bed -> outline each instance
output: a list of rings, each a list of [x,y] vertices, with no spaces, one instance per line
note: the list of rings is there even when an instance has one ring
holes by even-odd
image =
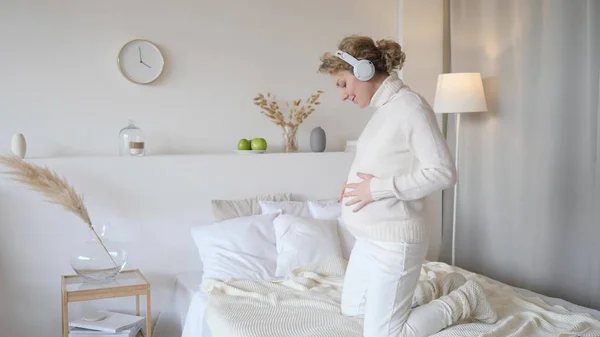
[[[203,273],[192,278],[180,275],[178,283],[186,288],[188,308],[182,323],[182,337],[319,336],[362,337],[362,322],[360,318],[346,317],[339,314],[339,303],[346,264],[354,241],[339,218],[339,205],[334,201],[261,201],[259,214],[236,214],[207,226],[192,228],[192,235],[204,265]],[[544,296],[522,289],[511,287],[480,275],[444,263],[428,261],[422,266],[421,279],[435,278],[450,272],[458,272],[481,283],[500,318],[496,324],[491,325],[468,321],[451,326],[434,336],[454,336],[600,336],[600,311],[575,305],[563,300]]]
[[[187,310],[181,312],[182,324],[183,328],[182,337],[212,337],[205,314],[208,304],[208,294],[198,288],[202,282],[201,276],[197,276],[193,283],[182,283],[186,290],[188,306]],[[595,320],[600,320],[600,311],[576,305],[560,299],[543,296],[521,288],[511,287],[497,281],[478,275],[476,276],[488,283],[494,287],[508,287],[513,291],[515,296],[529,305],[538,307],[541,310],[560,313],[569,312],[572,317],[579,318],[582,316],[572,314],[579,314],[587,316],[579,322],[585,324],[589,317]],[[467,271],[437,262],[428,262],[423,266],[424,275],[426,270],[455,270],[467,275],[472,274]],[[591,326],[587,336],[600,336],[600,328]],[[189,274],[182,274],[181,276],[189,280]],[[540,335],[542,334],[531,333],[526,335],[531,336]],[[507,315],[502,319],[504,319],[506,325]],[[585,336],[585,334],[580,334],[580,336]]]

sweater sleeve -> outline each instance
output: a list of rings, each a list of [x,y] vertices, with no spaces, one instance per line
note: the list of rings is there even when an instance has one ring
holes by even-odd
[[[377,177],[372,178],[370,186],[371,193],[374,200],[394,197],[401,200],[416,200],[435,192],[451,187],[456,183],[456,168],[448,148],[447,144],[440,131],[433,110],[427,106],[421,104],[413,108],[406,121],[403,121],[402,125],[408,148],[420,165],[418,170],[399,176]]]

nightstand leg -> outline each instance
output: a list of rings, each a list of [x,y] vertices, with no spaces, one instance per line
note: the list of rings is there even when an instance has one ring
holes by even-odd
[[[152,324],[151,305],[151,301],[150,290],[147,290],[146,295],[146,302],[147,306],[146,311],[146,323],[147,337],[151,337],[152,336],[151,329]]]
[[[138,295],[136,295],[136,315],[139,316],[140,314],[140,296]]]
[[[63,293],[61,294],[62,300],[62,336],[64,337],[68,337],[69,328],[68,327],[68,302],[66,293],[64,291],[60,291]]]

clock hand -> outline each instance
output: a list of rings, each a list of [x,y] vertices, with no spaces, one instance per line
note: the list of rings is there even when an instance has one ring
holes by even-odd
[[[143,62],[140,62],[149,68],[153,68],[152,67]]]
[[[138,47],[140,60],[140,63],[144,63],[142,61],[141,51],[141,47]]]

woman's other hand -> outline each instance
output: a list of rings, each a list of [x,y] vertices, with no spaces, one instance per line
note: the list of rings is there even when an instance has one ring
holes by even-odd
[[[345,189],[352,189],[347,192],[342,194],[342,197],[354,197],[344,205],[348,206],[356,204],[358,205],[352,211],[357,212],[365,206],[373,201],[373,198],[371,194],[370,187],[371,180],[374,176],[370,174],[358,173],[357,176],[363,180],[357,183],[345,183]]]

